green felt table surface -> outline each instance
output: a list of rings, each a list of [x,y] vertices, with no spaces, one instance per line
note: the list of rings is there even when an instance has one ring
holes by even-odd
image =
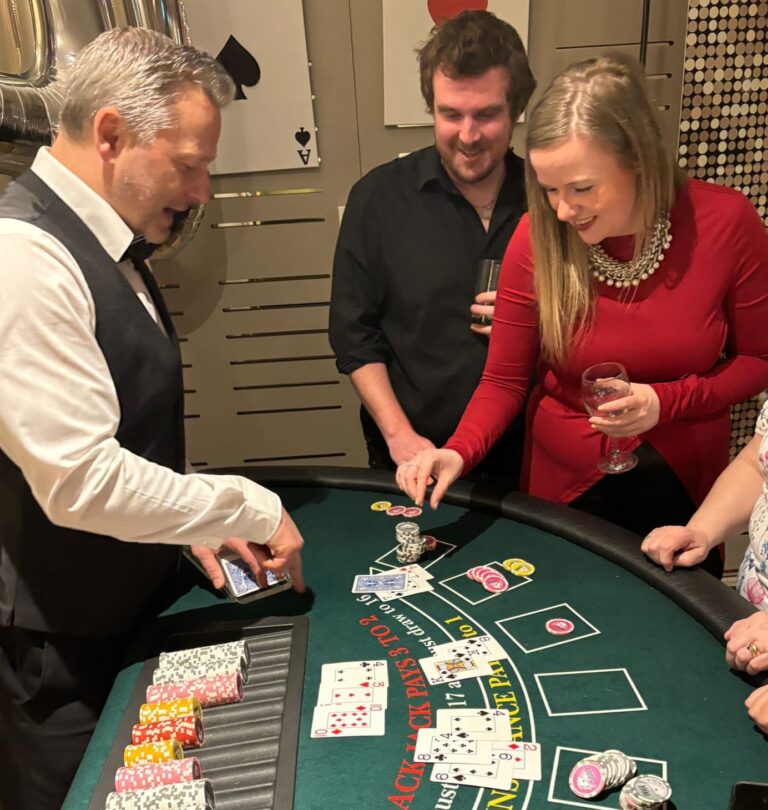
[[[302,713],[294,807],[298,810],[365,807],[440,808],[619,807],[617,793],[593,801],[580,800],[569,791],[566,778],[573,763],[586,753],[616,747],[639,761],[641,772],[662,774],[672,785],[674,808],[726,808],[731,785],[738,780],[768,781],[768,744],[748,719],[743,703],[752,687],[726,668],[722,645],[699,622],[652,586],[610,561],[552,533],[496,515],[447,504],[418,518],[422,530],[441,541],[433,561],[428,562],[435,591],[383,604],[373,595],[351,594],[353,575],[394,565],[395,519],[369,509],[380,497],[401,504],[405,500],[382,492],[321,487],[289,487],[280,492],[305,537],[305,576],[316,597],[311,607],[303,702],[286,710]],[[430,767],[413,766],[412,746],[417,728],[433,726],[437,709],[487,706],[511,709],[515,737],[542,744],[542,781],[516,781],[508,791],[442,786],[429,780]],[[310,729],[323,663],[363,659],[387,659],[389,683],[385,736],[311,740]],[[429,656],[429,646],[486,632],[501,643],[510,658],[500,660],[494,675],[443,686],[425,686],[413,661]],[[68,810],[87,807],[141,666],[140,659],[121,671],[64,807]],[[172,624],[174,615],[199,615],[201,620],[296,613],[302,602],[289,592],[246,606],[233,605],[198,587],[179,601],[162,621]],[[493,596],[464,575],[474,565],[500,563],[508,557],[524,558],[537,568],[529,579],[509,577],[511,589]],[[562,638],[545,632],[545,621],[553,617],[572,619],[576,630]]]

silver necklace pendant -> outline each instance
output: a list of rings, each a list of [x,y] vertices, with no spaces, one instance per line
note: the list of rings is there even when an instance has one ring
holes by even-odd
[[[589,246],[589,264],[593,277],[599,282],[619,288],[637,286],[654,274],[661,264],[672,241],[670,217],[665,214],[656,225],[650,244],[639,257],[628,262],[621,262],[609,256],[600,244]]]

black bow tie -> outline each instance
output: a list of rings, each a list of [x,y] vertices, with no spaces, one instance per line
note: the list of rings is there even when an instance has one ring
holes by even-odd
[[[148,243],[143,236],[137,236],[132,241],[128,247],[121,256],[119,261],[130,260],[135,263],[143,262],[150,258],[153,253],[159,246],[152,243]]]

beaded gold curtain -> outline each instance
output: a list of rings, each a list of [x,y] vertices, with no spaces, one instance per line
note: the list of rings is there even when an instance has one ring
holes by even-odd
[[[751,200],[768,225],[768,58],[765,51],[768,34],[768,2],[748,2],[744,0],[689,0],[678,154],[679,164],[692,176],[738,188]],[[733,406],[731,450],[732,457],[752,438],[761,397]]]

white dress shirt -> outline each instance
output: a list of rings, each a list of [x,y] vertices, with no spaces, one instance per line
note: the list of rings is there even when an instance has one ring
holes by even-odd
[[[236,536],[264,544],[273,534],[281,519],[281,504],[276,494],[242,477],[178,473],[129,452],[115,439],[121,415],[116,392],[105,359],[95,338],[95,307],[88,285],[72,255],[59,240],[31,224],[0,217],[0,254],[3,295],[0,310],[0,447],[21,470],[40,506],[52,523],[129,541],[203,545],[216,549],[225,537]],[[85,223],[111,257],[118,261],[134,235],[111,206],[42,147],[31,168]],[[129,261],[118,265],[154,319],[159,320],[142,280]]]

